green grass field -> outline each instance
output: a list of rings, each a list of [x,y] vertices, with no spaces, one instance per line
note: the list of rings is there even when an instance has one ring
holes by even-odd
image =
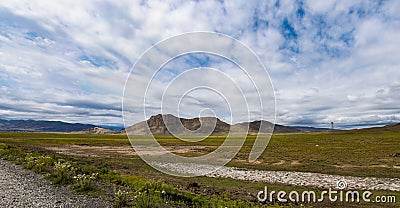
[[[247,162],[249,152],[254,142],[254,137],[248,136],[245,143],[238,155],[227,165],[231,166],[265,170],[279,170],[313,172],[341,175],[400,178],[400,132],[375,132],[335,131],[337,132],[303,133],[274,135],[265,151],[257,161],[253,163]],[[133,154],[128,138],[124,135],[87,135],[44,133],[10,133],[2,132],[0,136],[0,145],[13,147],[26,152],[31,152],[48,155],[59,158],[67,158],[77,164],[90,167],[96,170],[102,167],[110,171],[117,171],[122,178],[136,177],[151,181],[161,181],[181,193],[190,193],[194,196],[209,198],[222,201],[231,201],[251,203],[243,207],[261,205],[257,203],[255,196],[266,184],[260,183],[252,183],[227,179],[218,179],[202,177],[190,178],[183,178],[166,175],[155,170],[146,164],[137,156]],[[195,144],[181,141],[171,137],[158,137],[157,139],[162,145],[171,149],[179,149],[178,154],[189,156],[195,156],[205,154],[215,149],[226,139],[221,136],[213,136]],[[303,190],[307,187],[294,187],[276,184],[268,184],[268,187],[281,190]],[[341,205],[324,202],[319,204],[305,204],[312,206],[334,207]],[[91,193],[98,194],[112,193],[110,186],[102,186],[107,187]],[[396,192],[380,191],[376,193],[396,195],[400,200],[400,194]],[[370,207],[372,204],[349,204],[356,207]],[[283,206],[299,206],[302,204],[279,204]],[[373,205],[379,208],[383,205]],[[238,202],[233,206],[239,206]]]

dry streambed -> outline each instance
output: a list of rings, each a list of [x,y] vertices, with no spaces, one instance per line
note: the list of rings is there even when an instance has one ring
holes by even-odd
[[[107,145],[101,146],[79,145],[66,145],[64,146],[55,146],[45,147],[45,149],[50,150],[62,155],[82,156],[86,157],[90,156],[91,157],[97,157],[104,156],[106,157],[118,155],[131,156],[137,156],[136,152],[133,150],[132,146],[115,146]],[[203,151],[208,148],[212,148],[212,146],[196,146],[171,146],[163,147],[167,150],[176,154],[183,154],[188,153],[199,152]],[[148,150],[144,151],[144,154],[151,155],[160,155],[157,149],[151,148],[149,146]]]
[[[318,187],[323,189],[336,188],[338,182],[345,182],[348,189],[377,190],[383,190],[400,191],[400,178],[387,178],[359,177],[332,175],[316,173],[280,171],[269,171],[245,169],[230,167],[222,167],[217,171],[212,173],[206,174],[207,177],[222,178],[229,178],[239,180],[270,183],[277,183],[290,185]],[[69,146],[57,147],[47,147],[47,149],[54,151],[60,154],[71,155],[91,156],[98,157],[100,154],[105,155],[123,155],[132,156],[136,155],[131,146],[90,146],[68,145]],[[216,168],[210,166],[204,165],[200,167],[189,164],[166,164],[158,164],[174,171],[184,173],[191,173],[197,175],[207,173]],[[166,149],[177,154],[197,151],[201,151],[208,146],[177,146],[175,147],[171,146]],[[149,149],[149,154],[155,154],[158,153],[150,149]]]
[[[338,184],[342,188],[353,190],[383,190],[400,191],[400,179],[396,178],[386,178],[360,177],[344,176],[324,174],[317,173],[301,172],[277,171],[271,171],[255,170],[231,167],[221,167],[219,170],[209,173],[216,168],[214,166],[206,165],[183,164],[171,163],[156,163],[155,165],[175,171],[178,173],[191,174],[197,175],[204,174],[208,177],[219,178],[229,178],[239,180],[257,182],[262,182],[275,184],[275,183],[299,186],[316,187],[323,189],[334,189],[338,188]]]
[[[210,177],[230,178],[240,180],[273,183],[277,183],[300,186],[310,186],[324,189],[337,188],[339,182],[343,184],[344,182],[347,189],[356,190],[383,190],[400,191],[400,179],[396,178],[378,178],[368,177],[364,178],[360,177],[344,176],[323,174],[317,173],[299,172],[277,171],[265,171],[257,170],[239,169],[231,167],[222,167],[219,171],[206,175]]]

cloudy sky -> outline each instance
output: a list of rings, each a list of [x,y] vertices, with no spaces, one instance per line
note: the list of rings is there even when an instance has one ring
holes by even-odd
[[[124,85],[131,68],[145,50],[163,39],[186,32],[199,31],[211,31],[226,34],[241,41],[253,50],[267,68],[274,88],[276,99],[276,123],[328,127],[331,121],[343,128],[365,124],[373,125],[400,121],[400,1],[237,1],[60,1],[43,1],[0,1],[0,119],[30,119],[57,120],[115,126],[122,126],[121,103]],[[198,66],[192,61],[202,57],[191,57],[191,67]]]

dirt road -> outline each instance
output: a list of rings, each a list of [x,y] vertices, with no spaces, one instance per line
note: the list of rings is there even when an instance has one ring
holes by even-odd
[[[42,175],[34,173],[10,162],[0,159],[0,207],[52,207],[50,208],[59,207],[112,207],[112,204],[103,200],[84,196],[76,195],[72,190],[67,187],[58,187],[51,185],[51,182],[45,179]]]

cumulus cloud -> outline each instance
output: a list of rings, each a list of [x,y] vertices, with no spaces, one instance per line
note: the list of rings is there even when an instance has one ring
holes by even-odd
[[[300,124],[329,127],[331,120],[343,127],[365,123],[370,124],[381,124],[400,121],[399,98],[400,62],[400,18],[399,14],[400,6],[398,1],[227,1],[121,1],[115,2],[104,0],[79,2],[73,1],[5,1],[0,4],[0,118],[13,119],[45,119],[122,126],[121,105],[123,86],[132,66],[144,51],[159,41],[171,36],[193,31],[212,31],[224,33],[240,40],[254,51],[267,68],[275,88],[277,117],[277,123],[296,125]],[[163,88],[165,81],[170,80],[186,67],[203,66],[212,66],[228,73],[231,65],[212,58],[202,65],[198,58],[189,56],[189,60],[178,59],[170,65],[159,79],[159,89]],[[198,111],[196,104],[213,107],[218,104],[210,102],[215,94],[203,92],[197,95],[191,94],[184,106],[189,110]],[[240,76],[233,69],[230,74],[240,80]],[[153,99],[156,103],[160,94],[155,92]],[[156,110],[157,106],[149,105]],[[185,115],[198,114],[194,112]]]

